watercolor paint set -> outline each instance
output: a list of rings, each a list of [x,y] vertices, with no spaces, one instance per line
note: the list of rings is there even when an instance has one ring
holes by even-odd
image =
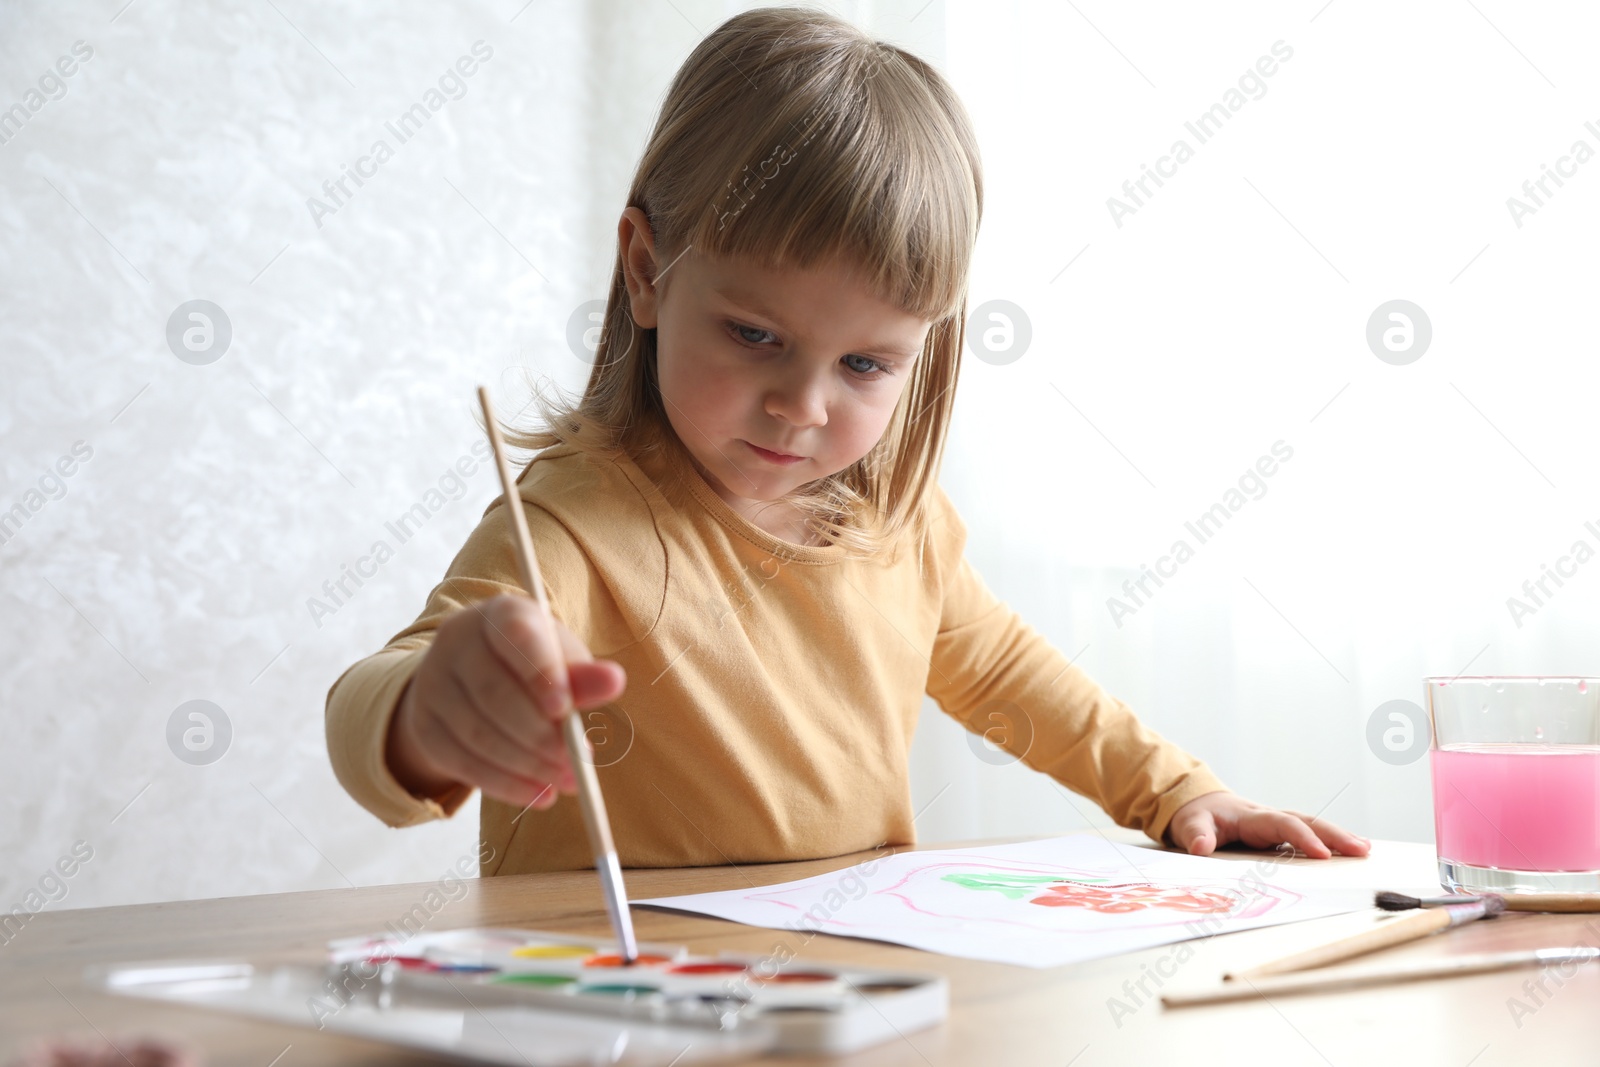
[[[169,961],[91,967],[90,982],[112,993],[185,1003],[420,1048],[470,1062],[534,1065],[571,1063],[684,1064],[768,1054],[840,1054],[893,1040],[942,1022],[948,1013],[948,983],[941,976],[818,964],[783,953],[695,955],[682,946],[640,943],[638,960],[626,965],[610,941],[525,929],[473,928],[419,933],[403,939],[386,933],[329,942],[326,963],[259,965],[238,961]]]

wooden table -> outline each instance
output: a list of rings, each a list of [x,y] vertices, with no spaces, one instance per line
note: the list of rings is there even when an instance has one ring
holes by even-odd
[[[1174,990],[1214,984],[1223,972],[1350,933],[1375,921],[1369,912],[1194,941],[1180,963],[1177,945],[1047,971],[951,958],[885,944],[820,935],[801,946],[793,932],[758,929],[690,915],[638,909],[634,916],[641,939],[688,944],[694,951],[770,952],[787,937],[803,958],[941,973],[952,983],[948,1023],[838,1061],[851,1064],[1048,1064],[1056,1067],[1133,1064],[1440,1064],[1452,1067],[1600,1062],[1600,973],[1590,965],[1563,979],[1533,969],[1356,991],[1168,1011],[1138,990],[1157,992],[1155,976]],[[260,962],[319,961],[327,939],[379,930],[411,908],[433,883],[384,886],[41,913],[0,949],[0,1054],[8,1060],[32,1038],[49,1033],[163,1033],[187,1039],[212,1065],[415,1064],[434,1061],[386,1046],[323,1033],[95,993],[79,977],[86,963],[182,956],[228,956]],[[434,915],[430,930],[483,925],[534,927],[597,936],[608,933],[602,902],[592,871],[507,877],[468,882],[471,892]],[[1510,915],[1390,952],[1394,959],[1575,944],[1600,945],[1600,916]],[[775,883],[840,869],[868,858],[864,855],[764,866],[627,871],[628,893],[643,898]],[[1342,884],[1400,888],[1437,884],[1431,846],[1379,841],[1367,860],[1289,861],[1322,864]],[[1219,858],[1257,863],[1259,854],[1228,852]],[[1134,833],[1112,832],[1119,842],[1146,842]]]

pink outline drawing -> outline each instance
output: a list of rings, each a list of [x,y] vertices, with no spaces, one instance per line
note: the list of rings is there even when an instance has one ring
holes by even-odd
[[[895,899],[907,914],[905,923],[886,922],[881,914],[859,923],[845,922],[831,914],[815,919],[817,886],[783,886],[741,894],[744,901],[775,905],[807,916],[822,931],[864,929],[860,936],[879,937],[898,929],[928,932],[943,927],[973,932],[973,926],[993,926],[1050,933],[1100,933],[1165,928],[1203,923],[1219,928],[1231,921],[1249,921],[1304,900],[1300,893],[1257,881],[1245,888],[1238,879],[1186,882],[1107,877],[1111,872],[1043,864],[988,860],[976,857],[963,862],[941,861],[910,868],[894,884],[869,890],[862,899]],[[801,895],[804,905],[784,898]],[[1062,901],[1043,899],[1054,895],[1064,897]]]

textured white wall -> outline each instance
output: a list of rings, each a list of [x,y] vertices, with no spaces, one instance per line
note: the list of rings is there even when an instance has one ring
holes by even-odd
[[[568,320],[581,304],[604,295],[626,186],[669,78],[702,35],[746,3],[520,3],[321,5],[280,0],[184,6],[140,0],[130,4],[7,4],[0,8],[0,106],[40,104],[0,145],[0,512],[22,504],[21,522],[0,529],[0,798],[0,906],[9,911],[78,840],[92,852],[51,906],[72,907],[433,878],[476,846],[476,801],[446,824],[390,831],[349,800],[330,773],[323,738],[323,695],[341,670],[409,622],[496,490],[486,466],[457,486],[451,468],[475,443],[473,386],[489,382],[509,414],[526,394],[522,369],[579,389],[588,368],[567,345]],[[180,361],[168,343],[169,317],[192,300],[211,301],[231,325],[231,342],[213,363]],[[839,11],[926,52],[942,28],[940,5],[843,5]],[[491,52],[405,144],[387,128],[480,43]],[[232,736],[212,735],[209,765],[181,761],[187,709],[169,746],[169,719],[196,699],[220,707]],[[315,617],[306,602],[354,566],[382,539],[394,554],[330,614]],[[340,205],[321,191],[382,139],[394,153]],[[433,514],[403,545],[384,525],[422,500]],[[88,54],[58,86],[51,73],[80,40]],[[76,447],[87,458],[57,483],[46,474]],[[313,216],[310,196],[337,209]]]

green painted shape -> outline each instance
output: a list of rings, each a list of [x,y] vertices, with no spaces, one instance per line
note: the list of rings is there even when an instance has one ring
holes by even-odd
[[[942,876],[942,880],[976,891],[995,891],[1013,900],[1028,898],[1039,886],[1072,883],[1094,885],[1108,883],[1109,879],[1066,878],[1061,876],[1029,875],[997,873],[954,873]]]

